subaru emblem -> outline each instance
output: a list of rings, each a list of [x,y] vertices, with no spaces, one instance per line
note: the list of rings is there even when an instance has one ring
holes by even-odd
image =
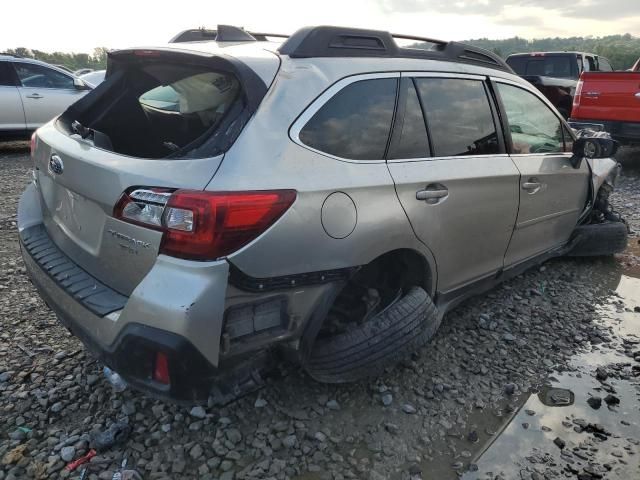
[[[56,154],[54,154],[50,157],[49,164],[49,171],[54,174],[58,175],[63,173],[64,167],[62,159]]]

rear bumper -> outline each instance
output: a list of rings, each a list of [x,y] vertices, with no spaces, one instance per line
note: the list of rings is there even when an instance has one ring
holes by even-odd
[[[180,401],[191,401],[206,398],[212,385],[221,372],[229,374],[242,359],[229,360],[222,366],[219,361],[220,340],[229,267],[226,262],[191,262],[160,256],[156,264],[128,298],[112,290],[76,265],[51,242],[42,224],[39,195],[35,185],[31,184],[21,197],[18,210],[18,225],[23,256],[26,270],[41,295],[63,323],[100,359],[119,373],[135,387],[157,395]],[[164,352],[169,359],[170,385],[165,385],[152,380],[153,364],[157,352]]]
[[[640,123],[632,122],[625,122],[604,120],[589,120],[570,118],[569,122],[572,128],[577,129],[583,129],[587,128],[598,131],[605,131],[609,133],[611,137],[623,143],[640,143]]]

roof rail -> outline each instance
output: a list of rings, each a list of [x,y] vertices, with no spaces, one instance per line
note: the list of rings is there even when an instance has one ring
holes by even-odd
[[[251,32],[247,31],[242,28],[228,25],[218,25],[216,29],[208,29],[204,28],[184,30],[171,39],[168,43],[177,43],[197,41],[237,42],[268,41],[268,37],[287,38],[290,36],[284,34],[255,32]]]
[[[0,52],[0,56],[8,56],[16,58],[24,58],[23,56],[16,54],[14,54],[6,52]]]
[[[456,42],[450,42],[423,37],[400,34],[393,34],[383,31],[330,26],[304,27],[289,37],[277,51],[282,54],[295,58],[324,57],[365,57],[412,58],[427,59],[474,64],[506,71],[513,72],[504,60],[494,53],[478,47]],[[430,48],[410,47],[399,47],[394,38],[430,43],[434,45]]]

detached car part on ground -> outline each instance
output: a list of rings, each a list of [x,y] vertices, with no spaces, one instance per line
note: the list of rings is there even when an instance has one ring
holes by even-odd
[[[216,41],[110,53],[106,81],[33,136],[34,179],[20,199],[18,221],[25,266],[41,294],[60,319],[91,351],[138,389],[180,401],[202,400],[211,394],[221,404],[261,385],[260,373],[275,350],[300,363],[312,377],[325,382],[345,382],[371,376],[427,343],[439,326],[445,312],[464,299],[549,258],[568,253],[580,255],[613,254],[626,246],[626,226],[608,211],[607,195],[617,172],[614,141],[605,137],[577,138],[545,98],[494,54],[466,45],[428,40],[434,48],[421,50],[399,48],[389,33],[332,27],[303,28],[281,45],[253,40],[226,42],[219,28]]]

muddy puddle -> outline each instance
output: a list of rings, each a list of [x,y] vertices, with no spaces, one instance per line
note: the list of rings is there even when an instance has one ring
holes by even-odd
[[[640,304],[640,273],[636,262],[632,268],[619,262],[625,273],[606,304],[596,307],[600,322],[608,327],[613,342],[591,346],[591,350],[574,355],[565,371],[552,374],[543,385],[513,401],[518,409],[500,423],[497,417],[487,419],[486,411],[479,413],[477,419],[471,417],[469,421],[478,425],[489,424],[497,432],[473,453],[473,457],[461,476],[463,480],[508,479],[547,479],[562,478],[640,480],[640,369],[634,358],[640,351],[640,312],[634,312],[632,307]],[[459,474],[450,474],[454,459],[448,470],[439,462],[424,466],[425,478],[456,478]],[[567,394],[554,399],[547,394],[551,390]],[[622,299],[627,308],[622,307]]]

